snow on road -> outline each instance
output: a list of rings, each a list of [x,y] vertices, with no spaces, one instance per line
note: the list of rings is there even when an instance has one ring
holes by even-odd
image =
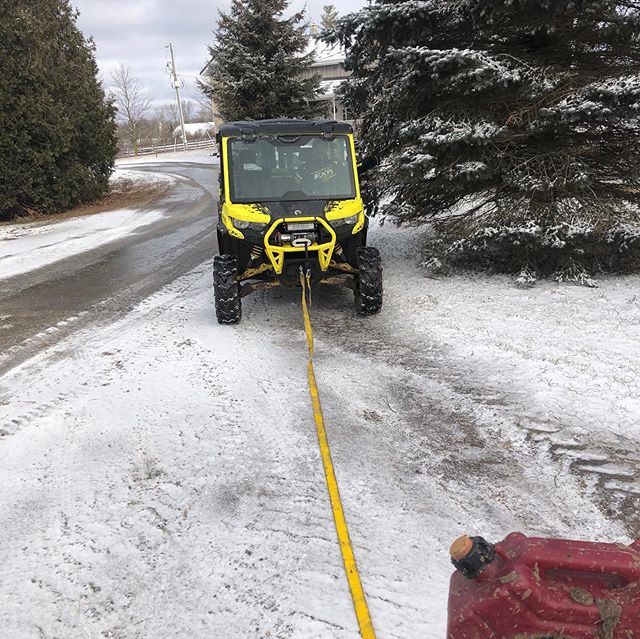
[[[296,291],[264,292],[247,299],[243,322],[235,328],[215,325],[208,263],[154,295],[112,326],[80,331],[0,378],[0,521],[3,543],[0,547],[0,625],[6,638],[100,637],[137,638],[354,637],[358,634],[331,519],[306,384],[306,352]],[[536,436],[563,438],[568,452],[587,453],[566,443],[583,429],[593,437],[592,447],[611,436],[633,435],[637,417],[637,279],[606,280],[598,291],[548,284],[527,292],[511,288],[507,279],[469,276],[430,281],[416,268],[420,243],[415,230],[372,229],[372,242],[383,249],[386,305],[381,315],[364,320],[354,316],[347,291],[316,291],[312,311],[316,335],[316,372],[347,518],[372,616],[380,638],[444,638],[450,542],[464,531],[498,540],[511,531],[627,542],[634,518],[600,507],[598,487],[585,480],[570,458],[551,455],[551,443]],[[628,453],[638,455],[637,443],[624,440]]]
[[[0,554],[4,575],[0,604],[0,625],[10,637],[50,636],[207,637],[284,636],[294,627],[300,636],[322,636],[342,622],[352,629],[350,606],[316,458],[304,383],[304,350],[292,358],[288,340],[275,324],[255,333],[256,324],[230,330],[213,325],[208,271],[182,279],[147,302],[124,321],[97,335],[88,334],[15,371],[9,384],[23,384],[22,392],[7,401],[13,417],[5,422],[0,477],[7,489],[0,505],[4,542]],[[72,376],[64,348],[73,349]],[[34,377],[34,367],[48,372]]]
[[[54,222],[49,221],[4,225],[0,226],[0,280],[50,265],[71,256],[119,239],[163,217],[163,212],[159,210],[142,210],[124,209]],[[175,179],[165,174],[142,172],[129,169],[117,169],[112,179],[117,180],[134,181],[143,188],[155,185],[173,183]]]
[[[217,163],[217,150],[212,147],[183,151],[160,153],[156,155],[143,155],[118,158],[116,162],[117,167],[122,168],[130,165],[133,166],[143,164],[172,163],[198,162]]]

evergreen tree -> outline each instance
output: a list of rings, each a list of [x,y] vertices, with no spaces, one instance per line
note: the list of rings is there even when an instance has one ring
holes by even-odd
[[[532,281],[534,272],[576,279],[584,275],[584,268],[640,268],[640,221],[636,204],[640,153],[640,40],[638,4],[597,0],[462,0],[456,3],[439,0],[378,1],[342,19],[327,39],[341,41],[347,49],[347,65],[354,71],[344,99],[363,117],[362,134],[367,151],[382,159],[375,180],[390,198],[386,210],[407,223],[435,219],[446,255],[471,257],[517,272],[523,268],[521,281]]]
[[[323,11],[321,17],[321,27],[323,31],[327,31],[334,28],[337,25],[338,13],[334,4],[323,5]]]
[[[200,83],[201,90],[209,97],[214,99],[224,120],[253,119],[280,117],[315,117],[322,109],[322,105],[315,100],[318,94],[319,80],[317,76],[304,77],[303,73],[313,61],[313,55],[305,52],[309,46],[302,11],[288,18],[282,17],[288,6],[287,0],[233,0],[229,13],[220,13],[214,44],[209,47],[210,61],[205,74],[205,81]]]
[[[8,218],[34,211],[57,212],[96,198],[106,191],[116,155],[114,109],[108,101],[98,80],[92,40],[86,40],[76,26],[77,13],[66,0],[0,0],[0,78],[0,218]]]

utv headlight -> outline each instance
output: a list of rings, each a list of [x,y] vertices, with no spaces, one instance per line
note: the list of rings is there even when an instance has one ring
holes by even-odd
[[[264,229],[267,225],[267,223],[257,222],[253,222],[232,218],[232,222],[235,228],[242,230],[247,229],[256,230],[260,230]]]
[[[358,214],[351,216],[330,221],[334,228],[339,228],[345,226],[351,226],[356,224],[358,220]]]

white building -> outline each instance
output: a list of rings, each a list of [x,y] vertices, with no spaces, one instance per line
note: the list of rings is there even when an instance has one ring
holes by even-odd
[[[345,53],[339,45],[331,46],[317,40],[312,35],[310,48],[315,54],[315,62],[303,72],[303,77],[308,78],[318,74],[321,78],[320,89],[320,95],[318,99],[327,103],[326,117],[333,119],[352,121],[350,115],[336,95],[339,85],[352,74],[344,68]]]
[[[214,122],[197,122],[195,123],[189,123],[185,124],[185,133],[188,139],[198,139],[211,138],[215,137],[216,130],[216,126]],[[182,127],[179,125],[173,132],[173,138],[181,138],[182,134]]]

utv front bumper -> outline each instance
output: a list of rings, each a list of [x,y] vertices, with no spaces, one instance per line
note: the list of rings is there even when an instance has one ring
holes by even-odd
[[[306,257],[313,253],[317,254],[318,265],[322,272],[326,272],[331,262],[336,243],[336,233],[327,220],[321,217],[296,217],[292,218],[281,218],[273,222],[268,229],[264,237],[264,245],[266,254],[276,275],[282,275],[286,255],[298,253],[297,257]]]

